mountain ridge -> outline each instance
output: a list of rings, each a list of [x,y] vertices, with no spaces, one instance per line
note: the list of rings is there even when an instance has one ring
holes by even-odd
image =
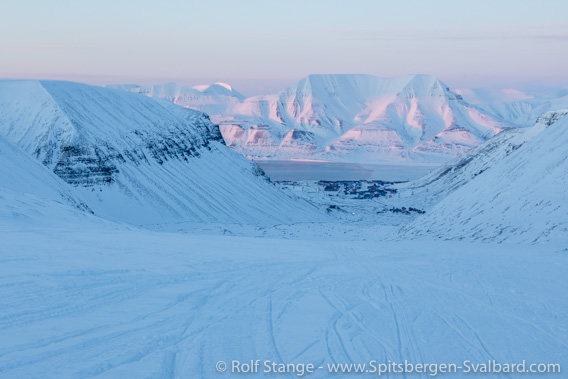
[[[478,107],[466,103],[460,95],[453,92],[443,82],[431,75],[409,75],[393,78],[384,78],[363,74],[312,74],[274,94],[255,96],[239,100],[233,97],[229,100],[216,98],[221,104],[208,108],[212,121],[218,124],[226,144],[246,156],[267,159],[288,159],[295,158],[366,162],[444,162],[467,151],[503,129],[513,126],[497,116],[490,117]],[[201,100],[195,98],[192,102],[176,101],[183,106],[208,111],[200,104]],[[173,100],[173,95],[145,94]]]

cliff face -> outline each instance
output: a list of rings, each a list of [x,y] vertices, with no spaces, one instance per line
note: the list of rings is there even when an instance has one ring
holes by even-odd
[[[81,186],[87,186],[99,184],[112,183],[119,172],[118,165],[128,162],[137,165],[148,164],[152,161],[161,164],[171,160],[187,161],[200,156],[200,150],[208,148],[211,142],[223,140],[217,127],[213,125],[205,115],[195,116],[191,124],[200,132],[196,135],[175,125],[165,126],[160,126],[156,132],[142,129],[134,129],[125,137],[131,142],[127,145],[119,145],[103,139],[96,138],[94,144],[79,138],[72,141],[72,144],[59,145],[57,154],[58,158],[53,170],[56,174],[70,184]]]

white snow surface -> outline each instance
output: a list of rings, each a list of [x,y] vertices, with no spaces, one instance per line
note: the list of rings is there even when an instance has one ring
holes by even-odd
[[[428,213],[403,227],[404,236],[428,235],[443,239],[462,239],[490,241],[511,241],[529,243],[548,241],[560,241],[568,243],[568,173],[568,110],[544,113],[533,127],[527,129],[504,132],[474,150],[421,179],[400,187],[407,188],[406,194],[434,200],[441,199]]]
[[[0,299],[1,311],[0,374],[3,378],[43,377],[54,378],[183,378],[214,378],[239,375],[215,371],[216,362],[267,360],[282,363],[309,363],[324,367],[309,376],[316,378],[345,377],[328,373],[326,364],[379,362],[454,363],[515,362],[568,364],[566,317],[568,310],[566,271],[568,254],[561,246],[496,245],[461,242],[437,242],[319,241],[180,234],[79,226],[64,229],[0,228]],[[414,375],[418,378],[428,378],[430,374]],[[545,376],[560,379],[561,374]]]
[[[280,190],[268,181],[258,166],[224,146],[218,130],[204,114],[170,104],[166,106],[146,97],[117,90],[66,82],[5,80],[0,82],[0,134],[35,157],[47,167],[73,186],[73,193],[82,198],[97,215],[138,225],[183,222],[212,222],[266,225],[286,222],[322,220],[326,217],[309,204]]]

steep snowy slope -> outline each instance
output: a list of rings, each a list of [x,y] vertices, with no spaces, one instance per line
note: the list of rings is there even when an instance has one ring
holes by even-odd
[[[184,107],[204,112],[210,115],[222,114],[228,111],[234,105],[244,100],[245,96],[235,90],[229,85],[225,83],[217,83],[210,85],[200,85],[192,88],[173,83],[165,83],[167,84],[145,86],[131,85],[108,85],[109,88],[119,89],[142,94],[151,97],[165,99]]]
[[[530,242],[554,240],[568,242],[568,149],[568,110],[545,113],[534,126],[524,131],[499,135],[466,156],[409,186],[416,191],[427,191],[434,199],[440,198],[442,193],[449,194],[424,215],[402,229],[406,236],[431,235],[446,239],[478,239],[486,241],[509,241]]]
[[[432,76],[416,75],[387,79],[364,75],[310,75],[276,95],[249,98],[233,107],[232,113],[218,119],[223,136],[228,145],[247,155],[283,158],[317,158],[358,161],[443,161],[463,153],[497,133],[504,125],[482,113],[476,108],[467,104],[444,84]]]
[[[67,184],[21,149],[7,140],[2,136],[0,136],[0,188],[6,190],[34,195],[50,200],[63,203],[82,210],[88,211],[88,207],[73,192],[72,187]]]
[[[463,186],[488,169],[500,162],[504,157],[508,156],[534,135],[527,133],[527,129],[521,128],[511,128],[503,131],[479,146],[441,166],[423,177],[413,181],[397,185],[400,191],[399,196],[409,200],[418,200],[421,208],[433,205],[459,188]],[[535,128],[532,133],[541,129]]]
[[[74,225],[78,222],[103,224],[105,223],[91,216],[91,211],[82,199],[75,195],[71,186],[64,182],[40,163],[21,149],[0,136],[0,227],[5,229],[23,225],[27,227],[34,225],[42,225],[43,227],[68,226]]]
[[[116,90],[65,82],[37,81],[15,81],[0,81],[0,133],[30,153],[61,178],[75,187],[74,191],[79,194],[96,214],[113,219],[139,224],[178,222],[183,221],[264,224],[310,220],[322,218],[310,205],[286,194],[268,182],[258,167],[224,146],[219,131],[204,114],[180,107],[174,112],[148,97]]]

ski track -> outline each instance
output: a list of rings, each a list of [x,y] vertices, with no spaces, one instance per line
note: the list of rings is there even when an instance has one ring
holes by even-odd
[[[492,359],[501,362],[535,361],[566,364],[568,354],[566,320],[568,300],[554,297],[568,290],[563,274],[568,258],[545,247],[489,245],[431,241],[426,253],[418,242],[362,242],[357,244],[257,238],[181,235],[141,231],[59,233],[4,232],[0,229],[3,244],[0,262],[0,374],[1,378],[42,377],[88,378],[149,377],[158,378],[219,377],[214,365],[219,360],[249,362],[256,359],[285,363],[311,363],[324,366],[328,363],[358,363],[395,361],[451,363],[482,362]],[[317,370],[311,377],[333,377],[324,370]],[[430,377],[415,375],[397,377]]]

